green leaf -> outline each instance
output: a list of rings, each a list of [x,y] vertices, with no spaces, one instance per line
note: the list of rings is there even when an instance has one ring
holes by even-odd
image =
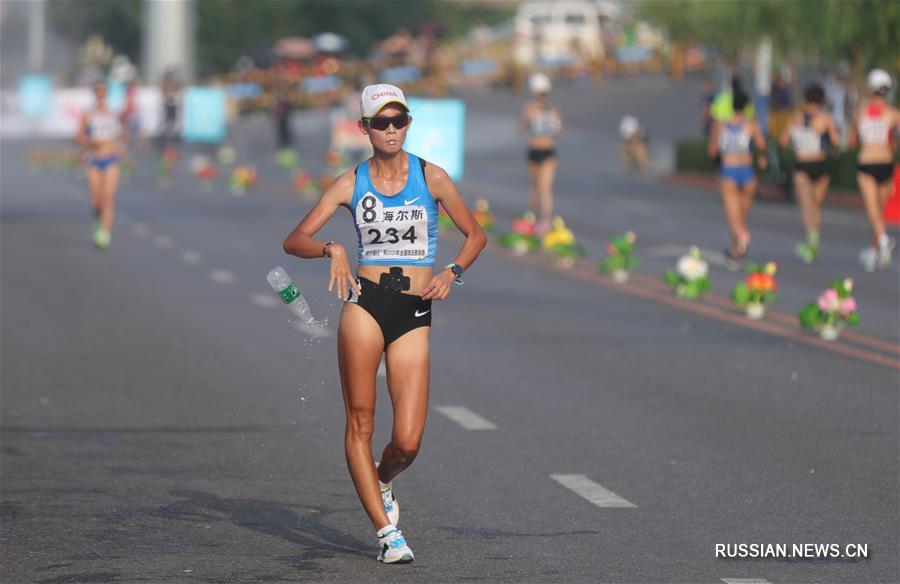
[[[680,283],[680,278],[675,270],[666,270],[664,277],[665,282],[670,286],[674,288]]]
[[[798,312],[799,323],[805,328],[812,329],[821,323],[823,314],[821,310],[815,302],[811,302]]]
[[[860,319],[858,311],[854,311],[854,312],[850,314],[847,320],[848,325],[852,326],[856,326],[860,323]]]
[[[739,306],[743,306],[749,303],[750,299],[750,292],[748,287],[745,282],[739,282],[735,287],[732,294],[733,301]]]

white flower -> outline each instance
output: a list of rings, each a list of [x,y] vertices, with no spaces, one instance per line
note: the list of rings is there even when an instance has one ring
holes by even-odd
[[[203,168],[210,165],[211,163],[210,159],[206,156],[202,155],[196,155],[191,160],[191,170],[195,173],[199,172]]]
[[[692,281],[706,276],[708,272],[708,263],[700,257],[696,257],[692,254],[683,256],[679,260],[677,266],[677,270],[680,275],[688,281]]]

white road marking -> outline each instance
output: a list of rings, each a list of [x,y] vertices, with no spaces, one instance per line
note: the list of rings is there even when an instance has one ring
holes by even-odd
[[[601,485],[593,481],[584,475],[576,474],[572,475],[560,474],[549,475],[554,480],[595,505],[604,508],[633,508],[638,506],[610,491]]]
[[[471,430],[491,430],[498,429],[496,425],[476,414],[467,408],[459,406],[437,406],[435,409],[466,429]]]
[[[199,253],[189,250],[182,252],[181,257],[182,261],[187,264],[194,265],[201,263],[203,259]]]
[[[757,578],[721,578],[722,582],[726,584],[772,584],[771,582],[765,579]]]
[[[159,235],[153,240],[156,246],[164,249],[172,247],[173,243],[173,239],[165,235]]]
[[[149,234],[149,227],[144,223],[139,223],[132,225],[132,230],[135,234],[143,237]]]
[[[272,293],[251,293],[250,298],[252,303],[262,308],[275,308],[282,304],[284,304]]]
[[[212,269],[209,274],[210,279],[220,284],[231,284],[236,282],[237,278],[235,274],[227,270],[219,269]]]

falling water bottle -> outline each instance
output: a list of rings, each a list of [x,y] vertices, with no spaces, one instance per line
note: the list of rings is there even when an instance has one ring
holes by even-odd
[[[267,276],[267,280],[273,289],[281,298],[284,303],[287,304],[293,314],[299,319],[302,324],[308,325],[312,325],[314,320],[307,302],[291,279],[282,267],[276,267],[269,272]]]

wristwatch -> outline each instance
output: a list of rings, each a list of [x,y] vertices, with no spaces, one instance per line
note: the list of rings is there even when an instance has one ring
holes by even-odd
[[[330,257],[328,254],[328,247],[336,243],[333,241],[329,241],[323,245],[323,252],[322,256],[325,257]]]
[[[454,263],[450,263],[444,268],[451,270],[455,277],[454,283],[458,285],[463,285],[463,281],[461,277],[464,272],[463,267],[459,265]]]

